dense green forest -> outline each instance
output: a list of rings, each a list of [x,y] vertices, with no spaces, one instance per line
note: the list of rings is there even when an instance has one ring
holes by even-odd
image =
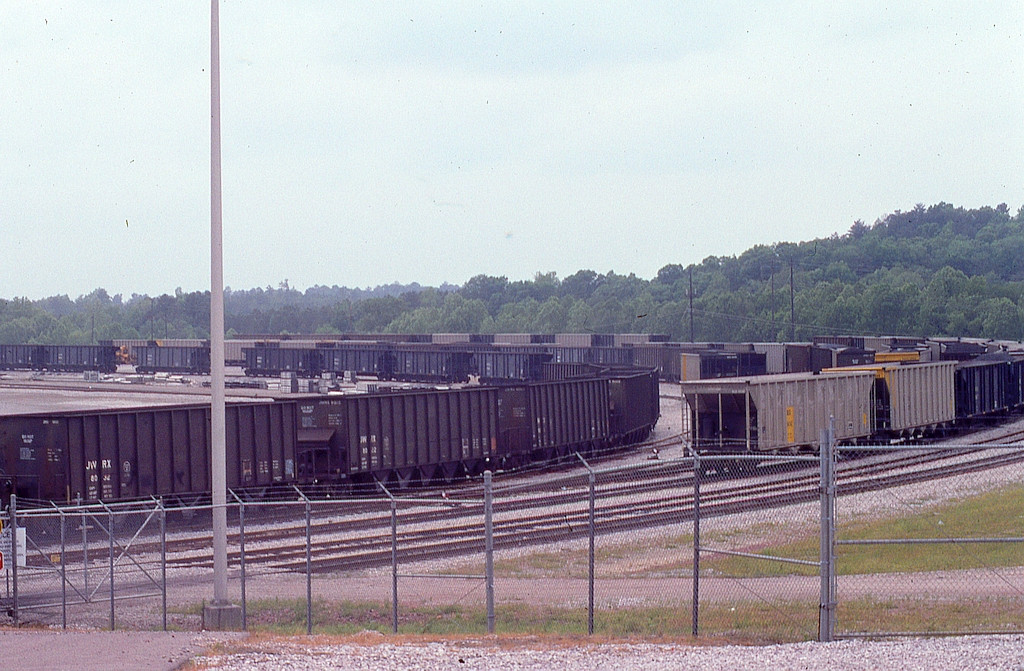
[[[1024,207],[1012,216],[1005,204],[971,210],[941,203],[892,213],[870,225],[856,220],[846,234],[805,242],[755,246],[738,256],[705,258],[700,264],[664,266],[653,279],[583,269],[565,278],[541,272],[528,282],[478,274],[461,286],[393,285],[366,290],[315,286],[301,292],[283,282],[277,287],[225,291],[227,333],[332,333],[355,332],[422,333],[467,332],[490,333],[640,332],[668,334],[674,340],[721,341],[807,340],[813,335],[834,333],[977,336],[1021,340],[1024,333]],[[72,300],[66,294],[35,301],[23,299],[0,300],[0,343],[84,343],[113,338],[208,338],[209,292],[176,292],[172,295],[123,297],[98,289]]]

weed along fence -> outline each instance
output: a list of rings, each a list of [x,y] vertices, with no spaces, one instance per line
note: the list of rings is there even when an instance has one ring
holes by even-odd
[[[980,445],[825,449],[822,456],[764,458],[752,469],[731,459],[702,455],[670,460],[645,454],[598,466],[579,459],[559,471],[491,476],[446,490],[407,491],[382,482],[377,497],[314,498],[299,491],[275,501],[232,499],[229,504],[229,590],[249,630],[286,633],[352,633],[367,629],[413,633],[515,633],[623,636],[711,636],[746,642],[811,640],[903,634],[1020,633],[1024,610],[1024,447]],[[2,519],[2,610],[14,625],[182,630],[200,628],[204,602],[213,597],[210,507],[170,508],[156,501],[116,506],[42,507],[12,499]]]

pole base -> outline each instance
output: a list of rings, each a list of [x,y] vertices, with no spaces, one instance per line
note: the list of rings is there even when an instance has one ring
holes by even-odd
[[[241,606],[228,602],[204,603],[203,614],[203,629],[210,631],[241,631],[243,627]]]

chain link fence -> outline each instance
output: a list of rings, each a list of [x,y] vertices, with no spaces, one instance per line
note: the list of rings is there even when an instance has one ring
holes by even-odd
[[[441,490],[406,490],[380,482],[377,496],[309,498],[301,492],[271,501],[233,497],[228,506],[229,597],[241,605],[246,629],[285,633],[352,633],[367,630],[438,634],[483,632],[718,637],[753,642],[906,634],[1020,632],[1024,612],[1024,450],[1020,446],[834,448],[818,455],[743,459],[693,455],[671,459],[643,453],[596,465],[576,455],[556,471],[483,477]],[[212,599],[212,510],[207,506],[165,508],[160,501],[124,505],[18,509],[14,499],[1,520],[3,607],[13,624],[148,629],[199,629],[205,601]]]
[[[849,638],[899,634],[916,635],[1019,633],[1024,627],[1024,453],[1019,445],[994,444],[956,447],[946,449],[901,447],[879,450],[844,448],[838,454],[849,463],[839,473],[835,511],[836,635]]]

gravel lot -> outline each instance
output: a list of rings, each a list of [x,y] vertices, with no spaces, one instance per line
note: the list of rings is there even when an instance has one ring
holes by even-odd
[[[900,669],[904,671],[939,669],[1024,669],[1024,637],[1020,636],[901,640],[876,642],[846,641],[825,644],[807,643],[751,647],[723,646],[693,646],[682,644],[548,644],[514,641],[413,642],[404,644],[336,643],[314,641],[307,645],[286,640],[262,642],[255,650],[197,660],[197,668],[230,671],[287,671],[293,669],[322,669],[361,670],[398,669],[431,671],[435,669],[602,669],[625,671],[632,669],[705,669],[842,670]]]

